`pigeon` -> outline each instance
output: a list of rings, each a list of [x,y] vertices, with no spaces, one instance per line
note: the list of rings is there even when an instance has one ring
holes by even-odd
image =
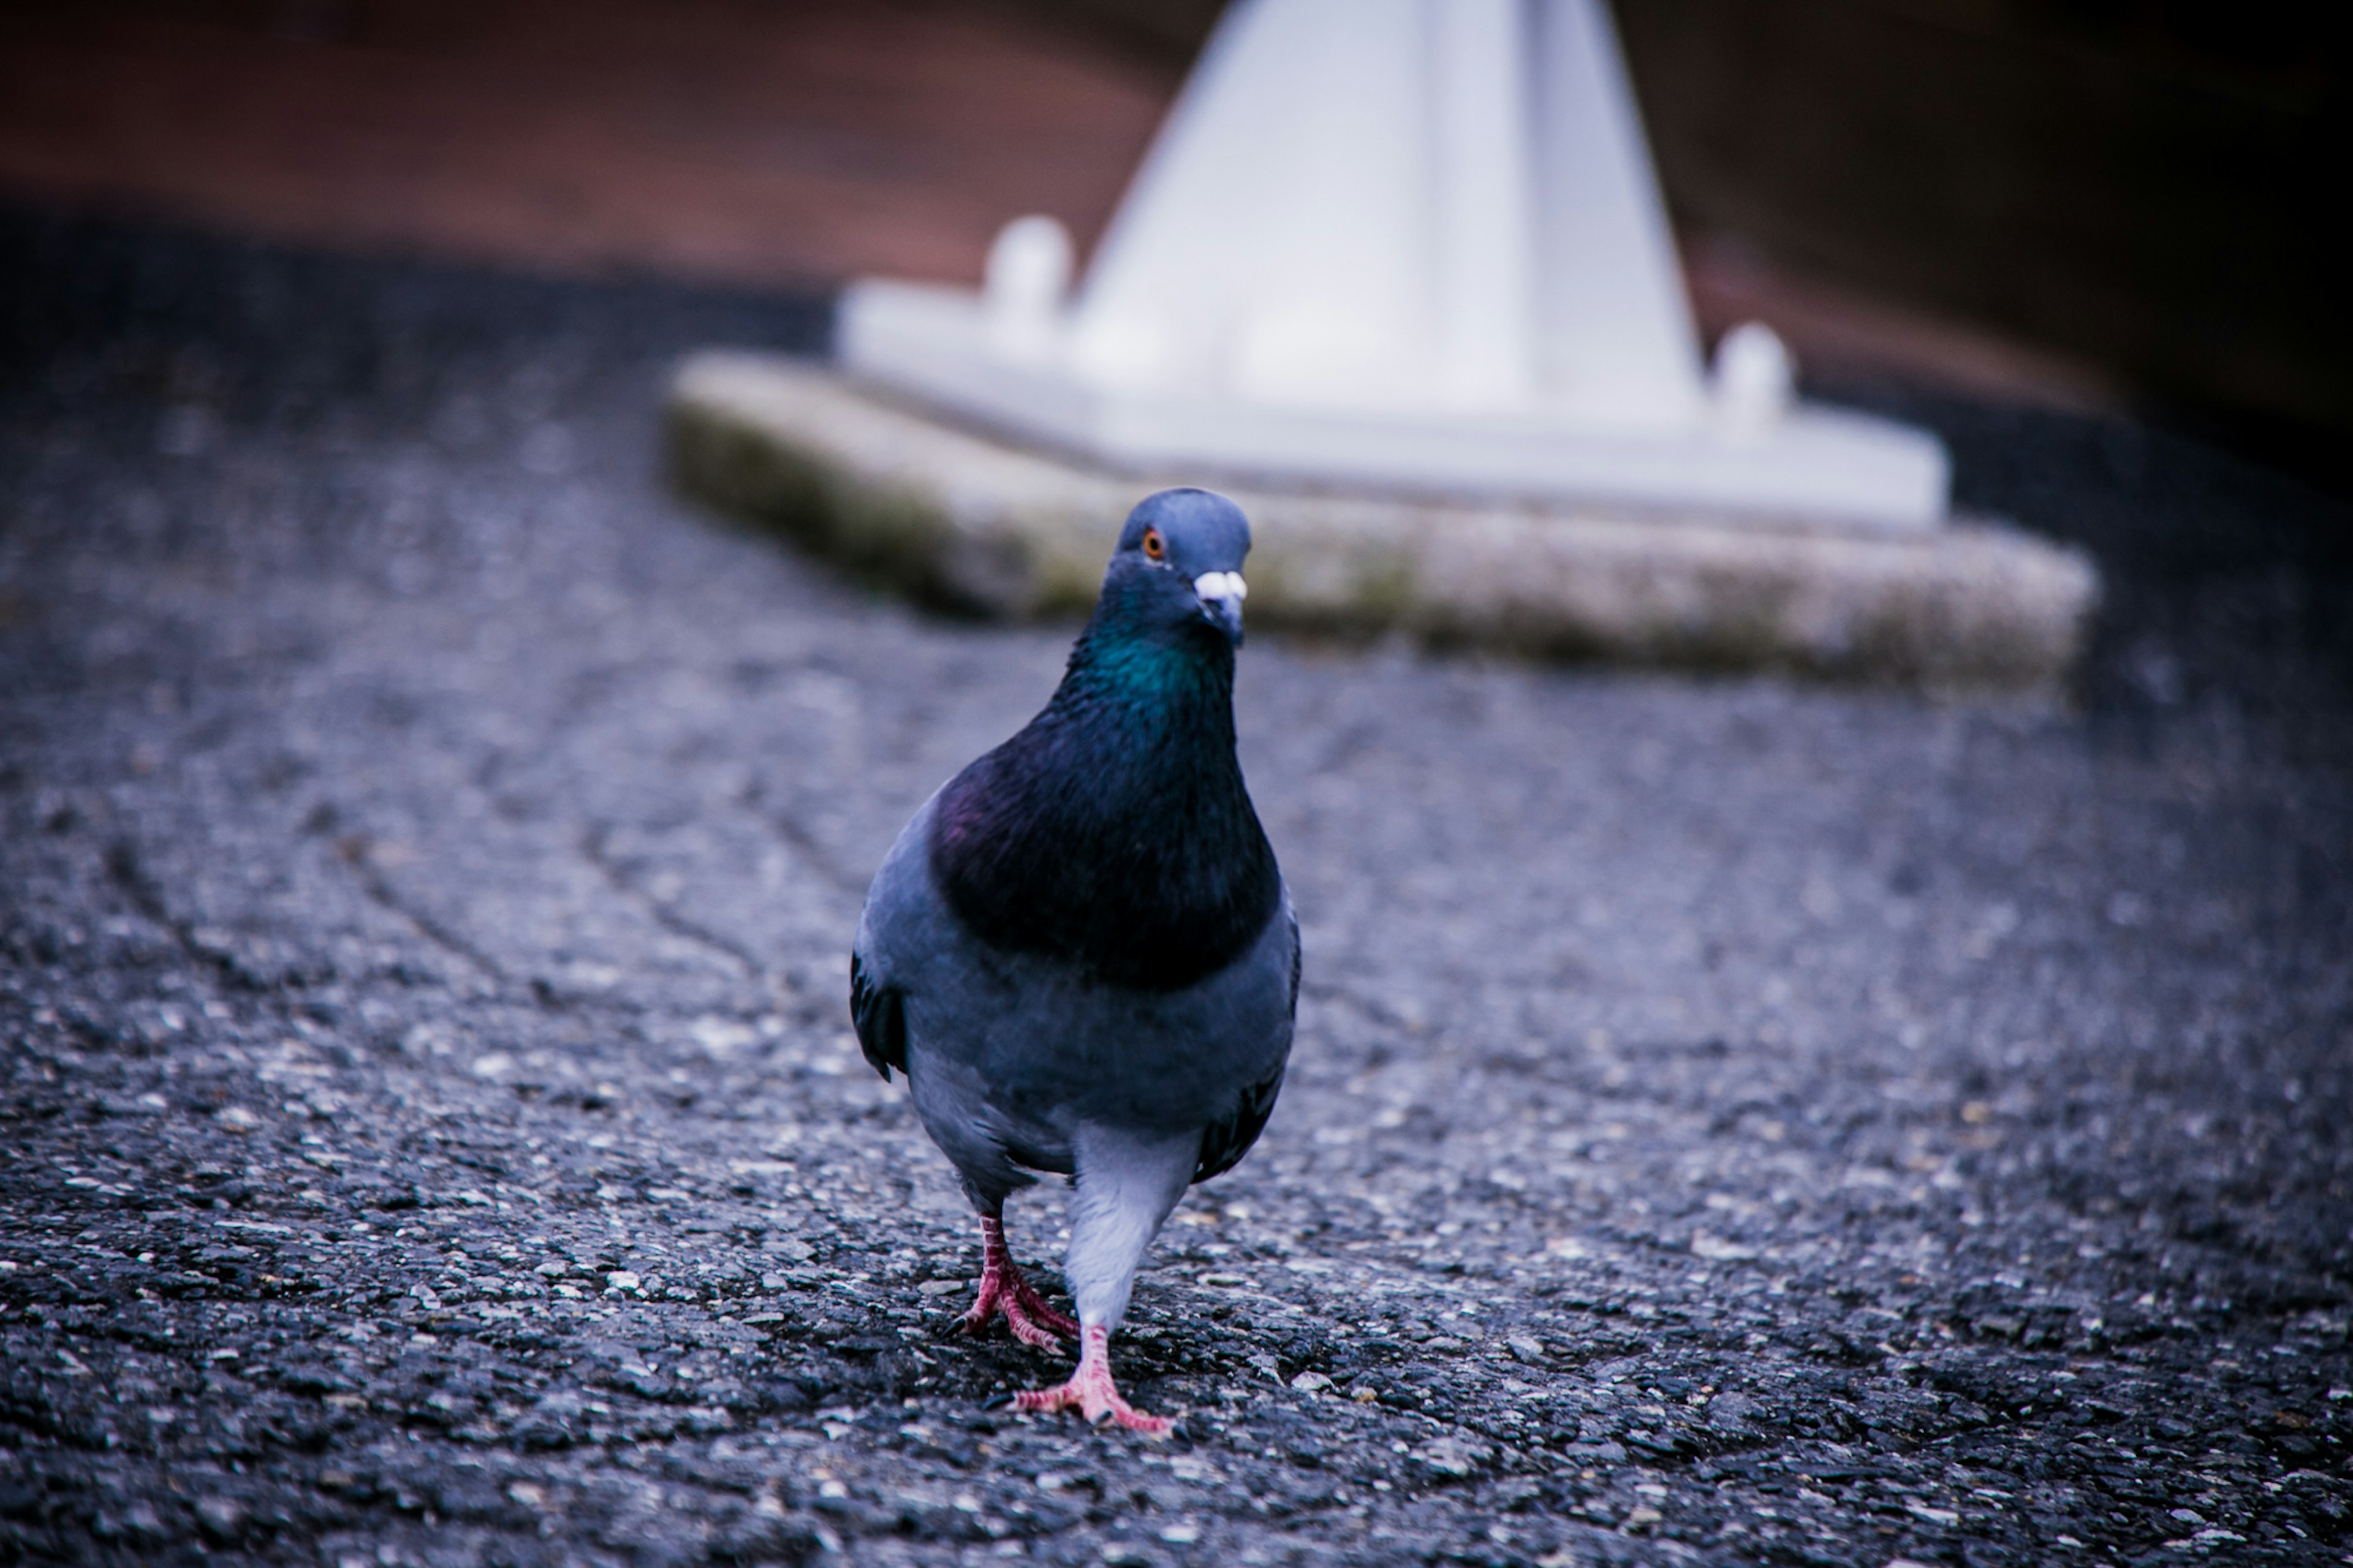
[[[1243,512],[1226,498],[1194,488],[1153,494],[1128,517],[1057,691],[1028,726],[943,785],[904,827],[871,882],[851,957],[851,1011],[865,1058],[886,1079],[903,1072],[922,1125],[954,1166],[979,1219],[984,1260],[976,1300],[959,1325],[976,1333],[1001,1313],[1016,1338],[1042,1350],[1076,1337],[1080,1361],[1067,1384],[1015,1395],[1019,1411],[1071,1411],[1155,1436],[1174,1423],[1134,1409],[1119,1394],[1108,1358],[1143,1254],[1188,1185],[1230,1169],[1255,1142],[1274,1107],[1290,1054],[1300,976],[1300,943],[1290,896],[1238,766],[1231,702],[1250,532]],[[1066,1273],[1077,1321],[1054,1310],[1019,1272],[1003,1237],[1003,1204],[1041,1172],[1072,1180]]]

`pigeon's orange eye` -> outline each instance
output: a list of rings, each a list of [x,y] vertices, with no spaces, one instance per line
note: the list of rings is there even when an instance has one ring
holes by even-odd
[[[1166,548],[1164,540],[1156,529],[1148,528],[1142,538],[1142,550],[1151,561],[1159,562],[1166,559]]]

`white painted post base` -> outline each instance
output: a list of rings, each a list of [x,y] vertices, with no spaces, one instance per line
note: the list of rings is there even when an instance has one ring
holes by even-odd
[[[1724,517],[1918,531],[1944,520],[1949,464],[1933,436],[1877,418],[1792,404],[1788,354],[1764,327],[1736,329],[1705,375],[1666,220],[1603,0],[1240,0],[1219,27],[1117,214],[1080,293],[1069,297],[1070,241],[1050,218],[1020,218],[999,236],[983,292],[876,279],[855,283],[840,302],[839,353],[848,372],[1008,433],[1123,468],[1423,493],[1596,500]]]

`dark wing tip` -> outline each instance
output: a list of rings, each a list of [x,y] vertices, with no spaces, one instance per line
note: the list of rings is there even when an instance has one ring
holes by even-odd
[[[1271,1115],[1284,1079],[1285,1066],[1278,1066],[1270,1077],[1246,1090],[1233,1116],[1204,1131],[1199,1160],[1193,1182],[1207,1181],[1232,1168],[1257,1141]],[[1291,942],[1287,1016],[1295,1020],[1302,972],[1302,952],[1296,917],[1286,910]]]
[[[1200,1155],[1192,1182],[1204,1182],[1232,1169],[1254,1144],[1271,1114],[1284,1078],[1284,1068],[1279,1066],[1271,1077],[1246,1090],[1233,1116],[1203,1131]]]
[[[905,1072],[905,1024],[903,994],[894,987],[874,984],[866,973],[861,954],[852,952],[850,1003],[853,1026],[865,1058],[888,1083],[893,1068]]]

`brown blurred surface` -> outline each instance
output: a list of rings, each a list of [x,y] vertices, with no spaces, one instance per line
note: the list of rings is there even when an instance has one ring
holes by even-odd
[[[0,188],[62,203],[165,215],[288,241],[363,249],[412,249],[540,269],[651,271],[735,284],[809,286],[867,272],[976,278],[987,238],[1012,215],[1046,210],[1089,237],[1113,205],[1183,70],[1098,34],[978,5],[764,3],[760,0],[81,0],[0,7]]]

